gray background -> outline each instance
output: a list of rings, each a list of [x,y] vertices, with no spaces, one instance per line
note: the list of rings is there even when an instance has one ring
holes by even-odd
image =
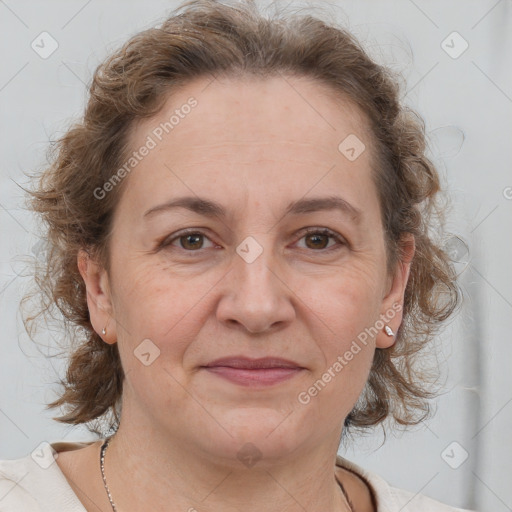
[[[312,2],[323,7],[324,16],[334,16],[358,36],[373,56],[404,75],[404,100],[426,118],[431,154],[447,186],[452,201],[448,227],[469,242],[470,254],[453,238],[446,240],[461,273],[466,305],[439,340],[439,360],[444,374],[444,392],[436,402],[437,416],[406,433],[389,434],[384,445],[381,433],[361,437],[339,453],[386,478],[392,485],[428,495],[455,506],[498,512],[512,510],[512,441],[511,330],[512,284],[510,235],[512,231],[512,174],[510,170],[512,138],[512,6],[511,0],[454,1],[368,1]],[[48,141],[61,135],[74,117],[80,116],[86,96],[86,87],[97,64],[129,36],[162,20],[176,2],[162,1],[0,1],[0,33],[2,54],[0,76],[1,131],[0,218],[2,241],[0,252],[0,312],[2,329],[0,419],[0,459],[25,456],[43,441],[94,439],[83,427],[69,427],[53,421],[43,405],[55,397],[57,375],[62,374],[65,362],[46,357],[56,335],[44,330],[37,344],[29,340],[22,323],[18,305],[30,282],[26,257],[40,254],[35,220],[23,207],[23,192],[16,183],[26,184],[24,173],[43,167]],[[56,52],[44,59],[30,45],[45,30],[59,44]],[[469,46],[461,55],[465,40]]]

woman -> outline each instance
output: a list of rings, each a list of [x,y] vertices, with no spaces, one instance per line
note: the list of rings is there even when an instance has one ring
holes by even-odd
[[[184,511],[460,511],[423,496],[390,487],[385,480],[336,455],[341,437],[351,428],[371,427],[387,419],[413,425],[427,416],[430,393],[412,363],[412,357],[431,340],[439,324],[455,310],[459,296],[448,258],[430,237],[439,186],[438,174],[424,154],[423,125],[399,104],[397,86],[387,71],[371,61],[350,34],[311,17],[263,18],[251,2],[233,8],[206,0],[186,3],[160,27],[140,33],[101,65],[95,74],[84,118],[60,140],[56,157],[33,192],[33,207],[48,223],[48,266],[38,280],[44,294],[76,329],[77,345],[71,355],[62,394],[50,407],[67,406],[68,412],[56,420],[77,425],[110,418],[111,434],[94,442],[45,444],[23,459],[1,462],[2,510],[117,511],[163,510]]]

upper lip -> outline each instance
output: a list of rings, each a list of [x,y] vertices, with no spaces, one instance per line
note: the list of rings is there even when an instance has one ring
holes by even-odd
[[[243,356],[235,356],[231,357],[228,357],[217,359],[203,366],[210,367],[220,366],[244,369],[254,369],[277,368],[301,368],[303,367],[294,361],[274,357],[254,358],[250,358]]]

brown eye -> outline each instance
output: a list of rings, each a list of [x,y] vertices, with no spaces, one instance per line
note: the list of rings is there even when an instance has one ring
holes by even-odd
[[[317,228],[306,231],[300,240],[305,240],[305,248],[315,250],[319,252],[322,251],[327,251],[339,249],[347,244],[342,237],[336,233],[326,228],[322,229]],[[330,240],[334,242],[333,244],[329,245]]]
[[[192,230],[184,231],[180,233],[174,234],[166,239],[161,243],[161,247],[173,250],[182,250],[188,252],[198,252],[202,249],[210,247],[214,247],[214,243],[203,233],[199,231],[190,229]],[[205,242],[210,244],[210,246],[205,245]]]
[[[180,244],[183,249],[191,250],[200,249],[203,244],[203,237],[205,236],[199,233],[194,234],[188,234],[180,236],[177,240],[180,240]]]
[[[329,242],[329,236],[324,234],[316,233],[314,234],[309,234],[305,236],[306,241],[306,245],[310,248],[317,249],[325,249]],[[308,245],[308,239],[311,242]]]

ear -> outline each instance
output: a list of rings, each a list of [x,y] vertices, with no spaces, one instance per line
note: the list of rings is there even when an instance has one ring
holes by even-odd
[[[383,299],[380,317],[384,323],[384,328],[379,331],[376,340],[376,348],[390,348],[395,342],[397,333],[403,318],[403,310],[405,291],[409,277],[411,264],[415,251],[415,242],[413,234],[407,234],[402,237],[400,243],[401,253],[394,269],[393,273],[390,277],[386,294]],[[392,329],[393,335],[386,334],[385,325]]]
[[[117,341],[116,324],[113,316],[113,312],[108,275],[106,271],[89,253],[80,248],[77,258],[78,269],[85,283],[87,296],[87,301],[91,323],[93,328],[106,343],[112,344]],[[103,334],[104,328],[106,332]]]

